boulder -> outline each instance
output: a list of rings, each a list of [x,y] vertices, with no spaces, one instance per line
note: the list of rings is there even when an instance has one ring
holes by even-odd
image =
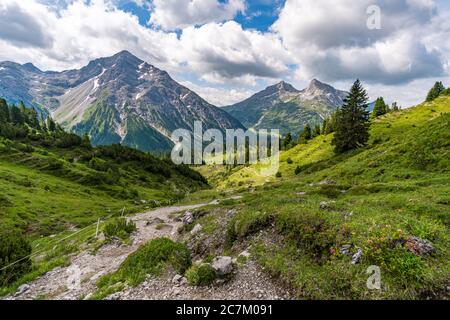
[[[344,255],[349,255],[350,253],[350,251],[352,247],[352,245],[344,245],[340,247],[340,253]]]
[[[414,254],[418,256],[425,256],[434,253],[436,250],[430,241],[416,237],[411,237],[406,241],[405,245],[408,250]]]
[[[215,257],[211,265],[212,267],[219,276],[225,276],[229,274],[233,271],[233,266],[232,257],[223,256],[221,257]]]
[[[182,219],[183,224],[186,225],[192,224],[194,221],[194,217],[192,213],[193,212],[187,211],[184,215]]]
[[[199,233],[203,230],[203,228],[201,224],[197,224],[191,231],[191,233],[190,231],[191,235],[195,235]]]

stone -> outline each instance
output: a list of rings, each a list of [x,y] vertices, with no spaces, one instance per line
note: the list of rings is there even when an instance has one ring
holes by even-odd
[[[430,241],[416,237],[413,236],[408,239],[405,244],[408,250],[412,253],[418,256],[425,256],[433,253],[437,250],[435,248]]]
[[[352,262],[350,263],[354,264],[358,264],[360,262],[363,255],[363,252],[361,248],[358,248],[358,250],[352,257]]]
[[[324,201],[320,203],[320,209],[325,210],[329,208],[329,204],[328,202],[324,202]]]
[[[183,277],[183,276],[178,274],[174,276],[172,280],[173,285],[174,284],[178,284],[182,281]]]
[[[192,213],[192,212],[189,211],[185,213],[182,219],[183,224],[186,225],[192,224],[194,221],[194,217]]]
[[[191,233],[190,231],[191,235],[195,235],[199,233],[203,230],[203,228],[201,224],[197,224],[191,231]]]
[[[18,296],[26,292],[30,289],[30,286],[28,284],[24,284],[20,286],[17,291],[15,295],[16,296]]]
[[[352,247],[352,245],[344,245],[340,247],[340,253],[344,255],[348,255],[350,254],[350,250]]]
[[[211,265],[212,267],[219,276],[224,276],[230,274],[233,270],[233,268],[232,257],[223,256],[221,257],[215,257]]]
[[[336,185],[336,181],[332,180],[324,180],[320,182],[317,185],[321,186],[326,185]]]
[[[244,256],[242,257],[249,258],[250,257],[250,253],[246,250],[242,252],[238,255],[240,256]]]

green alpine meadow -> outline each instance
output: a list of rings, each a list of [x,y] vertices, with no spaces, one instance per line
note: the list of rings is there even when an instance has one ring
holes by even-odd
[[[316,317],[325,312],[361,317],[383,311],[385,306],[403,307],[402,314],[436,311],[450,299],[450,6],[447,0],[139,0],[0,0],[0,302],[15,314],[30,310],[35,318],[39,313],[18,303],[39,300],[47,316],[86,313],[88,303],[128,316],[138,305],[120,306],[125,301],[143,301],[144,317],[162,314],[160,318],[269,318],[312,311]],[[63,313],[56,313],[47,301],[78,301],[80,308],[69,302]]]

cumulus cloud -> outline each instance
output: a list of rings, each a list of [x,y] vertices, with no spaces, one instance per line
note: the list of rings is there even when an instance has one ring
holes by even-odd
[[[422,28],[431,25],[437,13],[433,0],[363,0],[359,1],[345,0],[326,1],[308,0],[287,0],[286,4],[272,28],[272,30],[280,35],[288,49],[296,54],[300,68],[299,72],[306,78],[317,77],[330,81],[360,77],[369,81],[387,84],[404,83],[417,78],[443,75],[444,63],[440,50],[426,45]],[[381,29],[371,29],[366,26],[369,16],[367,9],[374,4],[381,8]]]
[[[224,2],[216,0],[152,0],[152,12],[150,22],[167,30],[181,29],[189,26],[200,25],[211,22],[221,22],[232,19],[237,13],[245,11],[245,2],[242,0],[229,0]]]
[[[0,39],[3,39],[15,45],[22,47],[47,47],[51,45],[52,39],[45,33],[45,25],[41,24],[38,19],[31,14],[27,12],[28,10],[19,6],[15,1],[5,1],[0,2]]]
[[[256,77],[269,78],[279,77],[288,71],[287,64],[294,61],[278,37],[272,34],[266,34],[251,30],[243,30],[239,24],[233,21],[221,24],[211,23],[198,28],[192,27],[184,29],[180,39],[182,49],[181,54],[185,56],[187,65],[193,70],[201,74],[203,79],[213,82],[225,82],[238,79],[247,82],[254,82]]]
[[[251,96],[254,92],[250,90],[242,89],[239,88],[233,89],[224,88],[207,86],[203,85],[199,85],[189,81],[181,81],[180,83],[198,94],[204,99],[210,103],[214,105],[219,107],[231,105],[241,101]]]

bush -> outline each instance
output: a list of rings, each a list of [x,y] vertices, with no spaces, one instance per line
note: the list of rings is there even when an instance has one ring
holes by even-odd
[[[302,170],[298,165],[295,170],[295,175],[297,175],[301,173]]]
[[[282,177],[282,173],[281,172],[277,172],[276,175],[277,178],[281,178]]]
[[[210,264],[203,264],[199,265],[195,265],[190,268],[186,273],[186,277],[189,283],[190,284],[196,286],[206,286],[212,284],[213,282],[216,278],[216,274],[214,270],[211,266]]]
[[[109,293],[108,288],[115,285],[120,282],[129,284],[135,286],[144,281],[148,274],[157,275],[167,266],[172,266],[177,273],[184,274],[191,265],[191,259],[190,252],[186,245],[175,242],[167,238],[157,238],[140,247],[137,251],[133,253],[123,262],[118,271],[110,275],[105,276],[99,280],[98,285],[104,291]],[[99,296],[103,295],[100,292]]]
[[[292,164],[293,162],[294,161],[290,158],[289,157],[286,161],[288,164]]]
[[[104,228],[104,234],[107,239],[110,239],[114,237],[117,237],[123,240],[128,239],[133,232],[136,231],[136,226],[134,222],[132,221],[128,221],[124,218],[117,218],[112,221],[106,224]]]
[[[12,232],[14,233],[6,233],[0,234],[0,269],[1,269],[19,260],[21,261],[5,269],[0,271],[0,286],[8,286],[23,275],[31,271],[32,263],[29,257],[32,251],[32,248],[28,240],[20,233]]]

